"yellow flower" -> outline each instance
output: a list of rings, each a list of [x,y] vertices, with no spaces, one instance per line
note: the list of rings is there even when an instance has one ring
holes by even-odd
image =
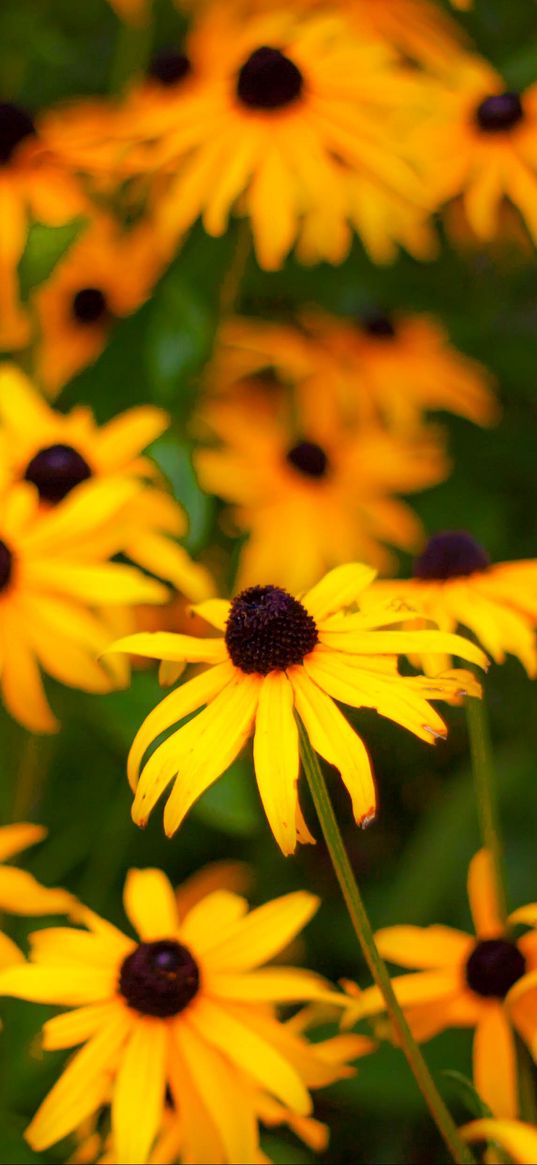
[[[47,832],[44,827],[26,822],[0,827],[0,907],[0,911],[21,915],[63,914],[72,910],[75,902],[71,894],[61,889],[51,889],[43,886],[28,872],[2,864],[21,851],[43,839]],[[20,951],[7,935],[0,933],[0,968],[24,961]]]
[[[520,1121],[512,1120],[496,1120],[484,1118],[469,1123],[460,1130],[463,1139],[470,1143],[483,1140],[488,1142],[494,1151],[498,1146],[509,1155],[510,1159],[518,1165],[533,1165],[537,1158],[537,1127]]]
[[[197,83],[182,91],[181,103],[172,92],[170,100],[173,118],[163,116],[162,102],[157,103],[154,118],[130,127],[133,169],[170,174],[169,189],[163,193],[156,211],[162,238],[175,243],[200,214],[208,234],[219,236],[226,231],[230,213],[236,212],[250,218],[258,261],[266,269],[279,268],[295,242],[303,217],[330,204],[343,258],[351,243],[344,176],[347,169],[362,172],[396,195],[421,204],[425,195],[413,169],[403,156],[404,138],[400,125],[401,108],[417,85],[383,44],[352,35],[348,25],[332,13],[300,17],[282,8],[243,20],[226,5],[212,5],[195,32],[197,49],[204,64]],[[145,134],[147,149],[139,151],[141,131]]]
[[[447,60],[452,61],[464,40],[462,30],[434,3],[429,0],[377,0],[373,3],[368,0],[340,0],[344,9],[348,14],[355,28],[380,37],[396,48],[406,57],[432,68],[445,70]],[[458,2],[457,7],[469,6]]]
[[[207,436],[219,439],[221,445],[197,449],[193,460],[203,488],[233,504],[233,520],[250,537],[241,552],[238,586],[270,581],[301,591],[332,566],[359,558],[388,572],[394,563],[383,542],[404,549],[418,549],[424,540],[421,524],[408,505],[393,495],[397,492],[410,493],[435,484],[447,476],[449,466],[436,431],[432,430],[407,438],[392,434],[378,424],[351,428],[339,411],[332,407],[328,390],[313,393],[301,417],[276,390],[261,386],[261,391],[245,391],[240,399],[216,401],[205,406],[200,418],[207,423]],[[318,381],[309,379],[301,383],[301,395],[317,387]]]
[[[516,656],[531,678],[537,674],[537,647],[535,636],[537,621],[537,560],[528,560],[491,564],[487,552],[466,531],[445,531],[433,536],[414,566],[414,578],[410,580],[382,580],[373,587],[372,599],[406,603],[415,611],[419,611],[446,631],[452,632],[462,627],[469,629],[496,663],[504,663],[506,653]],[[438,667],[447,666],[445,658],[437,661]]]
[[[515,939],[504,931],[495,896],[493,875],[489,852],[483,849],[473,859],[469,868],[467,889],[477,938],[447,926],[395,926],[376,932],[377,945],[384,958],[403,967],[420,968],[418,973],[393,979],[392,984],[417,1039],[427,1039],[450,1027],[476,1027],[473,1049],[474,1081],[478,1092],[495,1115],[510,1117],[517,1115],[517,1081],[514,1037],[511,1019],[527,1041],[531,1030],[535,1050],[536,1019],[533,1011],[523,1028],[510,1004],[515,992],[529,977],[528,972],[537,969],[537,929]],[[356,1017],[371,1016],[383,1011],[384,1004],[377,987],[362,991],[350,1011]],[[531,910],[531,925],[537,921],[536,906],[515,911],[509,918],[510,924],[526,921],[526,911]]]
[[[315,912],[319,901],[307,892],[294,892],[247,913],[246,899],[227,891],[214,891],[185,914],[179,909],[171,886],[161,870],[131,870],[125,883],[124,908],[139,938],[135,940],[85,909],[80,913],[87,930],[45,929],[33,934],[31,963],[1,973],[0,992],[20,998],[75,1008],[45,1023],[43,1038],[45,1049],[83,1047],[76,1053],[32,1121],[25,1135],[34,1150],[40,1151],[62,1139],[111,1099],[112,1135],[118,1162],[135,1165],[146,1161],[162,1125],[167,1085],[182,1116],[187,1160],[202,1161],[207,1138],[216,1137],[223,1147],[225,1161],[245,1163],[255,1160],[258,1149],[257,1093],[267,1095],[299,1116],[308,1116],[312,1108],[307,1082],[318,1088],[349,1072],[335,1056],[325,1055],[277,1017],[276,1004],[307,999],[336,1002],[340,999],[318,975],[296,968],[262,966],[289,943]]]
[[[135,795],[132,813],[136,824],[144,825],[161,794],[174,782],[163,815],[167,835],[175,833],[193,803],[227,769],[252,734],[256,779],[269,824],[284,854],[292,853],[298,841],[312,841],[298,803],[299,749],[296,715],[302,720],[314,749],[339,771],[350,795],[356,822],[365,826],[375,814],[376,796],[368,752],[335,703],[374,708],[428,743],[446,735],[445,725],[427,699],[449,699],[473,682],[466,672],[454,672],[429,681],[424,677],[398,675],[397,654],[416,649],[426,652],[446,649],[482,666],[485,656],[466,640],[432,631],[406,632],[392,629],[401,616],[386,605],[374,614],[344,614],[343,609],[356,602],[375,575],[368,567],[351,564],[333,570],[299,601],[277,586],[254,586],[240,593],[232,602],[210,599],[196,610],[224,635],[209,640],[167,633],[139,634],[121,639],[111,650],[132,652],[168,661],[206,663],[210,667],[172,692],[149,715],[134,740],[128,762],[129,779]],[[199,714],[173,732],[143,764],[145,755],[158,736],[197,710]]]
[[[63,683],[89,692],[103,692],[128,681],[125,669],[96,661],[96,656],[112,639],[112,617],[108,609],[123,610],[137,603],[165,601],[168,592],[161,584],[140,574],[134,567],[108,562],[108,556],[123,549],[122,513],[142,490],[135,480],[94,482],[90,490],[76,491],[55,508],[44,514],[35,488],[25,482],[0,491],[0,680],[3,699],[10,714],[33,732],[53,732],[59,727],[45,696],[39,668]]]
[[[131,507],[122,514],[123,536],[122,550],[132,561],[169,582],[190,599],[199,600],[212,594],[212,586],[207,570],[192,562],[185,549],[172,540],[187,533],[187,518],[178,503],[163,489],[154,462],[141,455],[143,448],[157,438],[169,424],[169,417],[164,411],[153,406],[142,406],[130,409],[102,426],[97,425],[88,406],[77,406],[65,415],[49,407],[22,372],[13,365],[0,368],[0,435],[4,440],[4,455],[14,480],[24,480],[35,485],[44,508],[53,507],[86,482],[135,479],[146,486],[133,497]]]
[[[462,58],[449,79],[437,87],[432,86],[430,96],[431,118],[417,130],[415,142],[416,155],[437,205],[460,196],[471,228],[481,240],[490,241],[498,234],[500,212],[504,200],[509,200],[518,210],[533,240],[537,242],[537,162],[536,158],[537,112],[537,84],[520,93],[507,90],[504,81],[487,63],[475,58]]]
[[[49,279],[34,292],[30,300],[35,310],[39,334],[36,355],[36,367],[39,379],[50,396],[56,395],[66,382],[85,367],[95,361],[105,347],[112,329],[118,320],[135,312],[148,297],[163,268],[163,255],[158,246],[150,220],[128,231],[123,231],[109,217],[97,216],[57,265]]]

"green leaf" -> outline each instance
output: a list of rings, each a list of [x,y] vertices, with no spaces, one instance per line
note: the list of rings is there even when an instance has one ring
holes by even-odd
[[[482,1099],[476,1089],[471,1079],[462,1073],[458,1071],[450,1069],[442,1070],[442,1075],[455,1084],[455,1091],[458,1097],[468,1110],[473,1118],[489,1118],[494,1115],[490,1109]]]
[[[193,810],[193,815],[207,825],[232,835],[248,837],[258,832],[261,824],[261,810],[256,794],[251,766],[245,758],[241,758],[206,791]]]
[[[49,278],[58,263],[74,243],[84,228],[87,220],[82,217],[78,217],[60,227],[51,227],[35,221],[30,228],[25,249],[19,264],[19,276],[22,301],[26,301],[31,291]]]
[[[215,324],[213,310],[188,281],[179,270],[172,270],[156,294],[153,313],[148,328],[146,351],[149,378],[157,400],[169,405],[175,401],[180,415],[185,415],[190,403],[189,396],[185,391],[188,381],[199,372],[210,353],[213,340]]]

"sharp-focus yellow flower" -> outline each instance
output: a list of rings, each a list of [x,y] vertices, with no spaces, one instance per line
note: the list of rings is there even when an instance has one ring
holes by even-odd
[[[299,418],[286,400],[268,390],[245,392],[242,399],[220,400],[206,406],[202,415],[208,426],[208,436],[219,439],[221,445],[197,450],[193,459],[203,488],[232,503],[235,524],[250,535],[241,553],[238,586],[246,586],[258,582],[276,582],[299,592],[332,566],[358,558],[388,571],[394,563],[383,542],[406,550],[420,547],[424,534],[416,514],[394,493],[410,493],[435,484],[447,476],[449,465],[435,430],[408,438],[392,434],[379,425],[351,429],[342,416],[322,408],[322,392],[318,411],[310,398],[307,417]]]
[[[36,356],[36,367],[41,382],[50,395],[55,396],[66,382],[85,367],[95,361],[105,347],[116,321],[136,311],[147,298],[163,268],[163,255],[158,247],[150,219],[128,231],[122,231],[111,219],[97,216],[57,265],[49,279],[37,289],[31,298],[37,319],[39,334]]]
[[[138,732],[129,754],[128,773],[135,796],[132,813],[136,824],[144,825],[161,794],[174,782],[163,813],[166,834],[175,833],[193,803],[226,770],[252,735],[257,784],[273,834],[285,855],[293,852],[298,841],[312,841],[298,803],[299,749],[296,715],[302,720],[314,749],[339,771],[351,797],[355,820],[365,826],[375,813],[376,796],[369,756],[359,736],[354,732],[334,701],[374,709],[429,743],[446,735],[446,727],[428,699],[449,699],[464,690],[480,694],[468,672],[455,672],[429,680],[422,676],[400,676],[397,670],[397,655],[410,650],[429,652],[448,650],[482,666],[485,656],[466,640],[432,631],[406,632],[392,629],[401,619],[396,609],[385,606],[370,614],[344,614],[344,608],[356,603],[375,575],[365,566],[350,564],[332,571],[299,601],[278,586],[254,586],[240,593],[232,602],[212,599],[198,606],[198,612],[224,635],[209,640],[167,633],[139,634],[122,639],[112,648],[169,661],[206,663],[207,669],[169,694],[150,714]],[[174,731],[144,763],[145,754],[159,735],[197,711],[197,715]]]
[[[466,531],[446,531],[433,536],[414,566],[414,578],[410,580],[383,580],[377,583],[371,594],[378,601],[407,602],[414,611],[418,610],[444,630],[451,632],[461,628],[469,629],[496,663],[504,663],[506,653],[516,656],[531,678],[537,674],[537,646],[535,636],[537,621],[537,560],[530,560],[491,564],[487,552]],[[438,667],[447,666],[446,660],[439,660]]]
[[[295,242],[304,216],[320,214],[316,243],[320,253],[334,254],[334,238],[323,240],[323,208],[331,206],[330,229],[338,235],[337,257],[343,258],[351,244],[344,174],[353,170],[400,198],[422,205],[425,195],[414,170],[404,157],[405,135],[400,112],[414,96],[416,83],[384,44],[353,35],[348,25],[334,13],[300,16],[282,8],[243,20],[226,5],[213,5],[195,32],[197,51],[204,64],[197,83],[183,90],[180,103],[172,90],[170,100],[173,117],[167,117],[160,101],[142,126],[126,121],[125,136],[131,133],[133,169],[169,173],[170,183],[156,213],[163,239],[175,243],[199,215],[209,235],[223,235],[232,211],[250,217],[257,256],[262,268],[279,268]],[[147,149],[138,149],[144,133]]]
[[[517,208],[533,240],[537,243],[537,83],[520,93],[507,90],[503,79],[486,63],[474,58],[462,58],[449,80],[430,91],[431,118],[416,131],[415,147],[429,188],[438,205],[460,196],[471,228],[481,240],[490,241],[498,234],[502,204],[507,199]]]
[[[460,1130],[463,1139],[470,1143],[482,1141],[487,1141],[494,1152],[500,1147],[516,1165],[533,1165],[537,1158],[537,1126],[514,1120],[496,1120],[485,1118],[470,1122]],[[498,1158],[485,1158],[486,1160]]]
[[[46,835],[46,829],[39,825],[27,823],[20,823],[0,828],[0,902],[0,912],[6,912],[18,915],[32,915],[61,914],[71,911],[74,905],[74,900],[71,894],[61,889],[54,889],[43,886],[28,872],[3,864],[22,850],[42,840]],[[24,961],[20,951],[7,935],[0,933],[0,968]]]
[[[537,928],[516,940],[504,931],[495,895],[493,874],[489,852],[481,849],[469,866],[468,893],[477,938],[447,926],[395,926],[376,932],[377,945],[384,958],[403,967],[420,969],[418,973],[393,979],[392,984],[417,1039],[427,1039],[450,1027],[476,1027],[473,1054],[474,1080],[478,1092],[495,1115],[509,1117],[517,1115],[517,1081],[515,1047],[511,1019],[527,1042],[531,1033],[534,1053],[537,1049],[537,1011],[529,1014],[525,1026],[519,1024],[510,1002],[518,985],[522,987],[529,972],[537,970]],[[361,993],[356,1004],[356,1017],[372,1016],[384,1010],[384,1004],[377,987],[372,987]],[[531,926],[537,922],[537,907],[516,910],[508,920],[512,925],[526,920],[526,910],[532,911]]]
[[[36,488],[25,482],[0,491],[0,679],[3,701],[11,714],[33,732],[51,732],[59,728],[43,691],[40,667],[60,682],[89,692],[103,692],[128,681],[126,671],[95,659],[113,637],[111,609],[120,610],[141,602],[164,602],[168,591],[159,583],[144,576],[133,567],[107,561],[108,556],[124,549],[123,512],[143,490],[135,480],[111,480],[96,481],[90,490],[78,491],[44,515]]]
[[[141,452],[167,428],[170,419],[164,411],[153,406],[142,406],[128,410],[100,427],[87,406],[77,406],[67,414],[59,413],[46,403],[19,369],[12,365],[0,368],[0,437],[4,442],[4,456],[14,480],[25,480],[35,485],[44,508],[56,505],[83,484],[103,480],[136,479],[146,487],[134,496],[129,511],[123,512],[123,551],[132,561],[169,582],[189,599],[199,600],[210,596],[212,587],[207,570],[191,561],[187,551],[172,540],[186,534],[187,520],[182,508],[162,486],[156,465]]]
[[[258,1150],[258,1094],[271,1098],[300,1117],[311,1113],[309,1086],[319,1087],[349,1073],[341,1058],[309,1045],[301,1033],[278,1020],[276,1004],[302,1000],[339,1001],[324,979],[302,969],[263,966],[293,939],[315,912],[319,900],[304,892],[292,893],[248,913],[245,898],[223,890],[212,892],[184,915],[178,908],[172,888],[161,870],[131,870],[125,883],[124,908],[139,938],[135,941],[89,911],[80,913],[87,930],[62,929],[42,930],[32,936],[32,963],[2,972],[0,992],[28,1000],[60,1004],[74,1009],[45,1023],[43,1035],[45,1049],[71,1048],[83,1043],[38,1111],[25,1135],[36,1152],[58,1142],[111,1099],[112,1135],[118,1162],[128,1165],[146,1162],[162,1124],[167,1085],[182,1118],[187,1161],[222,1160],[240,1164],[255,1161]],[[203,1150],[212,1137],[222,1145],[224,1157],[205,1157]],[[355,1056],[371,1046],[360,1042],[354,1045]],[[353,1045],[346,1045],[346,1059],[353,1053]]]

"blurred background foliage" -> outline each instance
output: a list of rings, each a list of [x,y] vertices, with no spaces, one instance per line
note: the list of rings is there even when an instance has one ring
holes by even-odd
[[[323,847],[302,847],[294,859],[283,860],[261,814],[248,753],[204,796],[174,840],[165,841],[158,811],[143,834],[132,825],[124,759],[133,734],[160,694],[154,671],[140,671],[128,691],[94,698],[55,687],[51,697],[65,727],[56,739],[32,738],[0,713],[1,822],[30,818],[47,824],[50,836],[24,863],[48,884],[64,884],[114,921],[122,922],[120,891],[127,866],[161,865],[177,884],[207,861],[234,857],[252,864],[254,901],[302,886],[319,892],[324,902],[298,953],[305,963],[332,977],[367,978]],[[426,265],[402,256],[391,268],[373,267],[358,242],[343,267],[302,269],[291,260],[278,274],[262,273],[250,258],[240,292],[239,309],[270,318],[307,301],[346,315],[373,308],[433,311],[443,322],[457,348],[484,362],[498,377],[505,416],[496,430],[481,430],[458,418],[447,418],[454,469],[449,481],[412,500],[429,530],[467,527],[497,561],[537,556],[537,287],[534,255],[509,243],[457,252],[444,240],[439,259]],[[470,925],[465,889],[467,863],[479,844],[463,711],[451,709],[449,741],[429,749],[402,730],[363,711],[355,719],[374,758],[380,794],[379,818],[365,833],[355,829],[343,787],[334,780],[331,791],[375,926],[398,923]],[[173,415],[173,428],[153,450],[190,517],[189,549],[195,554],[215,537],[219,505],[200,491],[191,468],[186,423],[214,337],[221,286],[236,243],[236,225],[223,240],[212,240],[196,228],[148,302],[135,316],[119,323],[102,357],[66,387],[59,408],[87,401],[101,422],[136,402],[162,403]],[[122,26],[104,0],[2,0],[0,7],[0,93],[34,110],[68,96],[116,91],[150,48]],[[331,1125],[330,1163],[445,1160],[402,1056],[387,1046],[360,1065],[356,1078],[320,1094],[318,1114]],[[513,659],[488,673],[486,689],[494,736],[511,906],[537,898],[537,868],[534,823],[537,817],[537,692]],[[14,1002],[3,1005],[0,1162],[55,1161],[54,1150],[38,1159],[22,1141],[22,1128],[56,1076],[58,1058],[31,1044],[45,1009]],[[532,0],[476,0],[473,11],[460,17],[476,44],[515,87],[537,77],[537,8]],[[467,1116],[462,1088],[444,1070],[470,1075],[470,1034],[452,1031],[427,1045],[427,1057],[457,1114]],[[56,230],[34,226],[20,270],[26,289],[42,282],[76,234],[77,223]],[[164,0],[155,3],[154,48],[172,44],[181,30],[181,16]],[[289,1135],[266,1137],[266,1151],[277,1162],[308,1162],[312,1156]],[[33,925],[9,920],[8,931],[20,942]]]

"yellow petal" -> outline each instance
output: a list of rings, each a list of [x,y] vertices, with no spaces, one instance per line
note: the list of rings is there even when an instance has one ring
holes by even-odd
[[[159,869],[130,869],[127,875],[124,890],[124,905],[126,914],[142,940],[148,942],[173,936],[178,928],[178,916],[174,891],[166,875]]]
[[[261,798],[272,832],[284,855],[292,854],[296,848],[297,788],[299,765],[298,728],[294,717],[294,703],[293,690],[285,673],[273,672],[265,676],[260,687],[254,738],[254,764],[257,782]]]
[[[50,889],[42,885],[27,871],[3,866],[0,870],[0,910],[21,915],[39,915],[53,913],[63,914],[69,912],[73,907],[75,900],[71,894],[61,889]]]
[[[4,861],[12,856],[42,840],[47,834],[47,829],[41,825],[29,823],[18,823],[0,828],[0,861]]]
[[[471,1122],[460,1129],[460,1133],[465,1141],[472,1143],[477,1141],[486,1140],[493,1148],[497,1145],[501,1146],[517,1165],[533,1165],[537,1159],[537,1130],[534,1126],[515,1120],[497,1120],[486,1118]]]
[[[377,572],[368,566],[352,563],[339,566],[332,570],[318,583],[303,596],[302,602],[317,621],[321,621],[331,614],[351,605],[355,602],[363,591],[373,582]]]
[[[379,948],[384,959],[404,967],[430,968],[455,968],[464,963],[474,945],[474,940],[461,932],[446,926],[437,925],[422,927],[402,925],[383,929],[377,932],[375,936]]]
[[[498,906],[495,890],[494,870],[490,853],[485,849],[481,849],[473,858],[470,864],[468,874],[468,894],[472,915],[477,936],[481,939],[493,938],[503,934],[503,925]]]
[[[232,972],[251,969],[271,959],[288,945],[310,920],[319,906],[319,898],[303,891],[297,891],[266,903],[236,921],[222,941],[211,945],[209,966],[220,972],[228,969]]]
[[[475,1032],[473,1047],[473,1079],[478,1092],[494,1115],[508,1117],[516,1117],[518,1109],[516,1055],[514,1036],[504,1009],[501,1002],[491,1002],[484,1008]]]
[[[18,963],[24,963],[25,961],[23,954],[12,940],[6,935],[0,932],[0,969],[6,968]]]
[[[225,890],[214,890],[197,903],[188,911],[181,928],[181,936],[186,945],[192,945],[198,954],[203,954],[226,938],[229,932],[233,933],[236,922],[248,912],[248,903],[246,899],[232,892]]]
[[[485,669],[488,665],[487,657],[480,649],[464,637],[440,631],[429,630],[409,631],[389,631],[377,630],[361,633],[359,629],[352,631],[353,615],[348,617],[349,629],[336,632],[323,633],[323,640],[342,651],[358,655],[379,654],[418,654],[422,656],[439,653],[457,656]]]
[[[514,925],[517,924],[522,924],[533,927],[537,927],[537,903],[533,903],[516,909],[509,917],[509,922]]]
[[[169,1049],[168,1026],[160,1020],[138,1016],[123,1053],[113,1092],[112,1107],[112,1131],[117,1159],[125,1165],[140,1165],[146,1162],[162,1122],[164,1108]]]
[[[313,1000],[339,1006],[345,1006],[345,997],[331,989],[327,981],[317,974],[299,969],[287,967],[283,968],[266,968],[250,973],[205,972],[204,980],[205,988],[212,997],[247,1002],[272,1002],[277,1003]]]
[[[192,606],[191,610],[200,617],[211,625],[219,630],[224,630],[229,616],[231,604],[228,600],[213,598],[196,604]]]
[[[115,1001],[103,1004],[89,1005],[58,1015],[45,1023],[42,1030],[42,1045],[47,1050],[54,1050],[70,1048],[86,1041],[97,1033],[109,1020],[113,1020],[117,1005]]]
[[[115,991],[117,975],[115,966],[107,970],[93,967],[85,968],[56,965],[38,966],[26,964],[5,970],[0,975],[0,995],[6,995],[34,1002],[76,1006],[88,1003],[99,1002],[113,997]]]
[[[227,659],[227,651],[223,639],[198,639],[194,637],[167,632],[143,632],[124,637],[108,647],[107,651],[132,653],[157,660],[166,660],[196,662],[220,663]]]

